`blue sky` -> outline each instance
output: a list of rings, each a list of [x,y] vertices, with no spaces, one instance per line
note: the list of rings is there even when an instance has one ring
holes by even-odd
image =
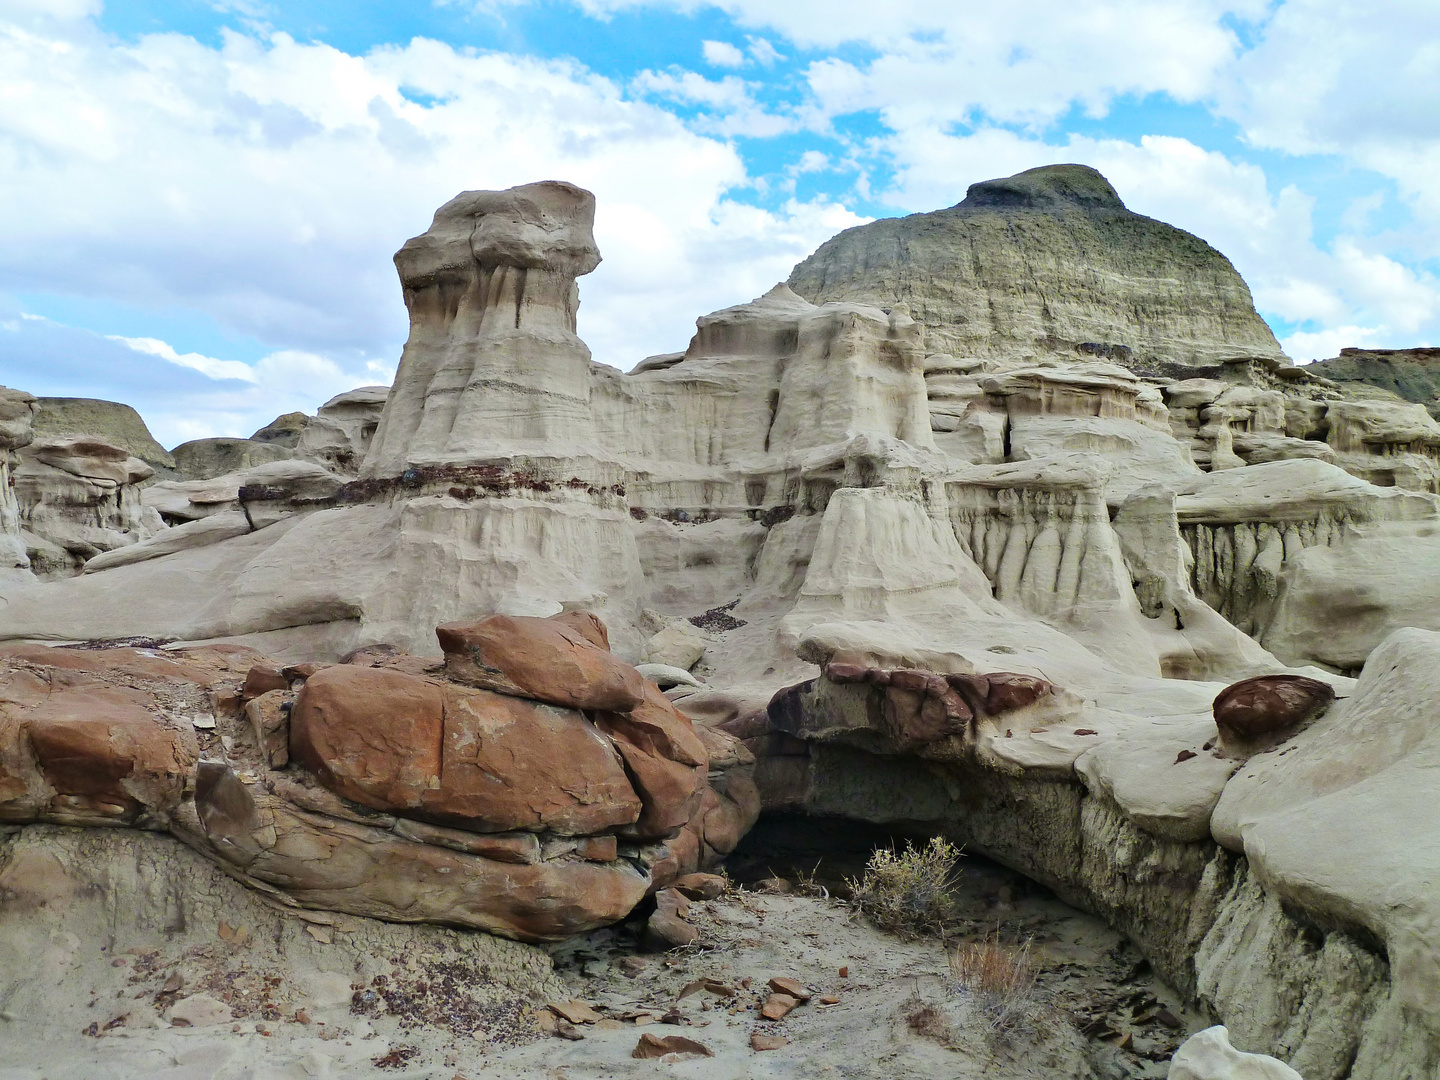
[[[925,0],[416,0],[403,4],[353,0],[0,0],[0,383],[39,393],[109,397],[136,405],[166,445],[211,434],[246,435],[283,410],[312,409],[337,391],[391,379],[407,329],[390,255],[458,190],[567,178],[596,191],[602,267],[582,281],[581,332],[599,360],[627,369],[647,354],[683,348],[698,315],[761,294],[830,234],[863,220],[953,205],[972,182],[1055,161],[1083,161],[1104,171],[1132,208],[1196,232],[1227,254],[1248,280],[1261,311],[1296,360],[1332,355],[1343,345],[1403,346],[1440,343],[1440,6],[1429,0],[1357,4],[1336,0],[1015,0],[1005,5]]]

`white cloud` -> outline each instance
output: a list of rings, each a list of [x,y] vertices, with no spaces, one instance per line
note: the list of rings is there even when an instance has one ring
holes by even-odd
[[[735,45],[719,41],[707,40],[702,43],[702,51],[705,61],[712,66],[723,67],[743,67],[746,61],[745,54]]]
[[[768,39],[752,36],[747,38],[748,50],[756,62],[764,66],[771,66],[785,57],[778,51]]]
[[[1212,91],[1218,74],[1232,62],[1241,45],[1222,19],[1228,15],[1251,18],[1264,14],[1266,0],[1016,0],[1003,4],[936,3],[932,0],[788,0],[715,0],[705,5],[726,12],[742,25],[772,30],[802,48],[826,50],[857,43],[876,53],[872,59],[855,65],[832,59],[817,61],[809,70],[810,87],[828,116],[876,108],[895,126],[963,121],[979,113],[1004,122],[1047,124],[1077,104],[1100,115],[1118,95],[1164,93],[1183,101],[1198,101]],[[667,6],[689,11],[699,5],[691,0],[583,0],[584,8],[599,15],[646,6]]]
[[[405,239],[425,230],[436,207],[464,189],[505,187],[544,178],[566,178],[597,192],[601,268],[582,282],[580,329],[598,359],[626,369],[646,354],[684,345],[699,314],[753,297],[853,215],[829,202],[795,203],[774,212],[736,205],[726,193],[749,182],[738,152],[724,141],[697,133],[659,104],[627,99],[619,86],[573,63],[464,51],[425,38],[355,57],[328,45],[228,31],[216,48],[175,33],[118,42],[84,21],[22,29],[0,19],[0,204],[25,211],[0,215],[0,291],[53,291],[152,309],[179,308],[208,314],[221,328],[284,349],[253,368],[260,391],[301,355],[331,359],[355,386],[367,362],[394,365],[407,323],[390,257]],[[737,78],[711,81],[685,73],[655,79],[655,89],[714,103],[719,124],[775,129]],[[150,354],[162,365],[237,376],[233,361],[173,351],[178,361],[155,348]],[[211,396],[216,428],[230,430],[251,412]],[[305,399],[309,409],[346,386],[314,385]]]
[[[1372,327],[1352,326],[1337,327],[1317,332],[1299,331],[1284,338],[1281,343],[1286,353],[1298,363],[1302,364],[1338,356],[1341,349],[1347,347],[1383,347],[1381,332]]]
[[[135,338],[118,335],[106,335],[109,340],[121,342],[137,352],[159,357],[171,363],[197,371],[212,379],[251,382],[258,381],[255,370],[243,362],[217,359],[193,352],[180,354],[170,345],[162,340],[151,338]]]

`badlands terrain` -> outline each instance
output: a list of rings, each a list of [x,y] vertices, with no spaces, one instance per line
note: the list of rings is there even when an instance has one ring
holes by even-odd
[[[1093,169],[1063,164],[973,185],[957,207],[856,227],[828,241],[764,296],[699,318],[689,346],[618,371],[594,363],[576,331],[580,279],[597,267],[593,195],[561,181],[460,194],[394,256],[412,328],[393,387],[362,387],[242,438],[161,447],[127,405],[0,390],[0,1078],[430,1076],[963,1077],[1440,1080],[1440,430],[1436,350],[1355,350],[1304,368],[1286,358],[1229,261],[1198,237],[1133,213]],[[963,847],[944,920],[878,921],[855,892],[872,852],[933,838]],[[998,957],[1026,976],[998,994],[964,957]]]

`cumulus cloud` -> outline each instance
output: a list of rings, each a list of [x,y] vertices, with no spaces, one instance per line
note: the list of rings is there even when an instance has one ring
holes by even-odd
[[[153,338],[137,338],[118,335],[106,335],[108,340],[121,342],[137,352],[152,356],[157,356],[179,366],[189,368],[214,379],[229,379],[255,383],[257,379],[255,370],[249,365],[239,361],[228,361],[210,357],[194,352],[181,354],[165,341]]]
[[[745,53],[735,45],[726,42],[707,40],[702,43],[702,53],[706,62],[712,66],[723,67],[742,67],[746,62]]]
[[[95,7],[74,1],[67,19],[0,20],[0,204],[25,210],[0,217],[0,289],[106,299],[150,310],[177,308],[206,314],[223,330],[273,345],[275,362],[255,364],[249,385],[264,390],[297,355],[324,357],[353,380],[371,363],[394,366],[407,326],[390,256],[406,238],[426,229],[434,209],[463,189],[505,187],[542,178],[566,178],[597,192],[596,235],[606,261],[582,286],[581,330],[599,360],[622,367],[688,340],[696,315],[755,296],[835,229],[860,219],[824,200],[765,211],[733,203],[728,194],[749,180],[733,146],[693,130],[664,106],[628,97],[624,89],[576,64],[460,49],[425,38],[356,56],[322,43],[227,30],[216,47],[176,33],[115,41],[88,19]],[[155,344],[115,341],[131,365],[236,374],[228,361]],[[656,77],[652,87],[742,113],[749,107],[743,84]],[[6,382],[34,385],[37,369],[7,340],[0,343]],[[230,398],[207,406],[186,400],[228,431],[248,415]],[[316,385],[308,393],[309,409],[340,388]]]
[[[1235,58],[1241,44],[1224,17],[1255,18],[1265,13],[1265,0],[1018,0],[1003,4],[937,4],[930,0],[894,0],[880,5],[870,0],[716,0],[707,6],[722,10],[742,25],[771,30],[804,49],[829,50],[858,43],[872,55],[863,60],[822,59],[809,66],[809,85],[826,116],[875,109],[894,124],[961,122],[980,113],[998,121],[1045,124],[1079,105],[1099,115],[1117,95],[1163,92],[1181,101],[1194,101],[1211,91],[1218,73]],[[660,4],[652,0],[584,0],[583,7],[597,14]],[[688,9],[698,6],[689,0],[675,0],[666,6]]]

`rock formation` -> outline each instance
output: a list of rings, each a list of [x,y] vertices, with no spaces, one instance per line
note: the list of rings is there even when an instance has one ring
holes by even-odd
[[[194,440],[176,446],[171,453],[179,480],[206,480],[277,461],[288,460],[296,456],[293,451],[276,443],[251,440],[219,437]]]
[[[548,938],[623,915],[648,891],[731,850],[761,807],[935,830],[1018,869],[1130,935],[1164,977],[1228,1030],[1237,1050],[1279,1056],[1310,1080],[1430,1075],[1437,1066],[1437,901],[1428,708],[1440,612],[1440,500],[1429,416],[1285,364],[1225,259],[1193,237],[1128,213],[1096,174],[1065,166],[978,186],[959,208],[843,234],[764,296],[702,317],[686,350],[647,358],[627,375],[592,364],[575,331],[576,279],[597,265],[589,193],[559,182],[457,196],[396,256],[412,332],[373,436],[365,433],[380,393],[329,403],[334,426],[276,422],[274,436],[314,453],[201,480],[151,483],[140,502],[169,525],[150,538],[90,557],[79,576],[41,583],[19,572],[0,584],[0,640],[174,639],[162,650],[8,649],[4,774],[13,820],[166,829],[281,903]],[[23,444],[29,397],[12,394],[3,433]],[[653,931],[681,935],[678,901],[667,897]],[[823,267],[839,297],[806,289]]]
[[[1082,165],[1052,165],[969,186],[965,200],[949,209],[874,222],[839,233],[794,269],[788,284],[811,301],[845,300],[890,309],[901,305],[925,327],[928,350],[963,357],[1091,357],[1150,367],[1158,363],[1202,366],[1238,356],[1283,357],[1277,341],[1254,310],[1248,288],[1225,257],[1196,236],[1129,211],[1103,175]]]
[[[1392,349],[1342,348],[1339,356],[1308,365],[1309,370],[1316,375],[1344,384],[1358,384],[1378,388],[1402,400],[1423,405],[1432,415],[1440,419],[1440,348]]]
[[[133,407],[121,403],[87,398],[43,397],[36,399],[34,430],[37,437],[85,437],[99,440],[124,450],[145,462],[154,469],[163,471],[176,467],[172,457],[155,439],[142,418]]]
[[[605,649],[603,623],[562,615],[555,620],[502,619],[446,629],[444,641],[486,641],[484,657],[509,657],[507,693],[473,688],[446,676],[475,671],[476,647],[455,645],[449,665],[392,652],[360,653],[348,663],[279,669],[244,647],[215,646],[161,653],[125,648],[90,651],[23,646],[0,649],[0,821],[167,830],[241,880],[290,904],[389,919],[465,925],[524,940],[551,940],[623,918],[645,894],[724,856],[753,823],[760,807],[743,762],[753,760],[722,732],[699,734],[663,695]],[[544,647],[557,639],[567,642],[569,661]]]
[[[30,564],[20,526],[21,509],[13,482],[14,452],[27,445],[33,440],[34,397],[26,392],[0,387],[0,574],[28,568]]]
[[[357,473],[378,428],[390,390],[389,386],[365,386],[335,396],[319,408],[315,417],[308,418],[295,443],[296,456],[322,464],[336,472],[352,476]]]

